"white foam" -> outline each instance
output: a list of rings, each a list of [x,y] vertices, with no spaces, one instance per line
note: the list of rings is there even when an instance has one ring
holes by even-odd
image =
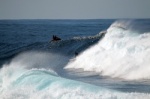
[[[44,52],[30,51],[31,52],[27,52],[19,54],[19,55],[12,59],[12,61],[10,63],[6,64],[3,65],[3,68],[0,69],[0,91],[4,89],[9,89],[11,87],[13,82],[25,73],[28,72],[44,72],[49,74],[52,75],[58,76],[57,71],[56,73],[55,68],[59,68],[60,66],[60,69],[63,63],[62,61],[66,59],[64,58],[66,57],[58,55],[49,53],[48,52]]]
[[[78,87],[74,88],[65,88],[61,86],[54,85],[44,90],[40,90],[40,91],[35,89],[35,88],[30,86],[26,86],[21,88],[16,88],[3,91],[0,96],[1,99],[36,99],[34,98],[39,99],[149,99],[150,97],[150,95],[149,94],[139,93],[125,93],[109,91],[100,91],[94,92],[88,91],[84,89]]]
[[[6,65],[8,66],[3,66],[3,67],[0,72],[0,99],[47,99],[117,99],[134,99],[132,98],[140,99],[144,97],[145,99],[149,99],[150,98],[150,94],[138,93],[126,93],[118,92],[114,90],[103,88],[104,87],[95,86],[88,84],[76,81],[70,80],[63,78],[57,76],[53,74],[53,72],[43,68],[44,69],[39,69],[31,68],[32,66],[32,64],[30,64],[31,66],[27,66],[27,64],[22,64],[21,66],[21,63],[27,63],[25,62],[18,62],[18,60],[23,59],[24,61],[24,58],[16,58],[9,64]]]
[[[115,77],[131,80],[148,79],[150,79],[150,33],[138,33],[129,29],[128,28],[131,23],[129,22],[125,23],[116,21],[118,22],[113,23],[107,31],[107,32],[104,38],[95,45],[85,51],[76,58],[75,61],[68,63],[68,65],[64,68],[81,68],[85,70],[86,71],[92,71],[100,73],[100,75]]]

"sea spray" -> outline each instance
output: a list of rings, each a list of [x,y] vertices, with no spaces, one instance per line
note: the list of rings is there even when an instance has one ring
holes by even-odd
[[[11,62],[3,65],[3,68],[0,69],[0,81],[1,91],[2,89],[6,89],[10,87],[11,87],[12,83],[22,75],[27,72],[32,71],[41,71],[46,73],[47,72],[51,74],[52,75],[57,75],[56,71],[54,71],[55,66],[58,67],[56,66],[61,66],[59,62],[55,62],[58,61],[58,59],[62,59],[61,58],[60,56],[55,54],[56,55],[47,52],[43,52],[31,51],[30,52],[26,52],[22,53],[17,56],[13,58]],[[64,60],[64,57],[63,58]],[[62,60],[59,60],[60,61]]]
[[[109,89],[108,91],[104,88],[99,87],[98,89],[96,86],[95,86],[87,84],[80,82],[75,81],[62,78],[57,75],[55,71],[49,69],[43,68],[39,68],[42,66],[39,66],[35,68],[35,62],[37,65],[36,61],[32,61],[36,58],[38,61],[44,53],[30,52],[28,53],[29,52],[25,53],[24,53],[17,56],[8,64],[3,65],[3,68],[1,68],[0,73],[0,98],[3,99],[31,99],[35,98],[42,99],[47,99],[52,98],[50,99],[63,98],[61,99],[66,98],[91,98],[91,97],[95,98],[102,97],[102,93],[99,94],[95,93],[99,91],[99,90],[108,92],[109,94]],[[107,97],[116,97],[114,96],[110,95]],[[41,65],[43,64],[38,64]]]
[[[48,69],[51,68],[49,69],[63,68],[68,61],[68,57],[67,57],[63,55],[52,53],[44,51],[43,52],[41,51],[29,51],[27,52],[23,52],[18,55],[14,58],[12,59],[11,64],[15,64],[15,66],[18,65],[25,68],[29,69],[36,68],[44,68]]]
[[[107,76],[121,78],[130,80],[149,79],[150,79],[150,60],[149,62],[150,56],[150,33],[146,32],[147,33],[140,33],[133,30],[130,28],[132,27],[130,22],[127,22],[127,23],[118,21],[114,23],[107,29],[107,32],[104,38],[98,42],[99,43],[95,45],[86,50],[73,61],[72,61],[64,68],[81,68],[86,71],[88,71],[99,72],[101,76],[102,75]]]
[[[124,93],[109,89],[104,88],[99,86],[96,86],[88,84],[81,82],[76,81],[63,78],[56,75],[52,72],[46,69],[27,69],[20,67],[22,66],[17,67],[8,65],[6,66],[4,66],[2,70],[1,68],[0,74],[3,73],[4,73],[4,75],[2,75],[0,77],[2,78],[5,76],[10,80],[11,80],[8,87],[8,85],[4,86],[6,87],[2,86],[8,81],[3,81],[6,79],[2,79],[1,85],[0,90],[0,98],[3,99],[35,99],[33,98],[40,99],[92,99],[116,99],[114,98],[121,99],[131,99],[135,98],[140,99],[144,97],[145,99],[149,99],[150,97],[150,95],[149,94],[139,93]],[[5,74],[10,73],[11,73],[9,76],[5,75]],[[16,68],[11,68],[14,67]]]

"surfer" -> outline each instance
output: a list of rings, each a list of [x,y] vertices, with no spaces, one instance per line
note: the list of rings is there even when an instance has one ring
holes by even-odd
[[[58,41],[62,39],[60,38],[55,35],[53,35],[52,41]]]
[[[75,52],[75,57],[78,56],[78,52]]]

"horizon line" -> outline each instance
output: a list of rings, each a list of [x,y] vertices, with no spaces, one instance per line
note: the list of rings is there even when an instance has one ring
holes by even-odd
[[[129,20],[142,19],[150,19],[150,18],[88,18],[82,19],[84,18],[79,19],[71,18],[61,18],[63,19],[59,18],[61,19],[57,18],[59,19],[55,18],[57,19],[51,18],[52,19],[47,18],[43,19],[44,18],[34,18],[36,19],[32,18],[17,18],[19,19],[15,18],[10,19],[12,18],[8,19],[0,19],[1,20],[118,20],[116,19],[121,20]]]

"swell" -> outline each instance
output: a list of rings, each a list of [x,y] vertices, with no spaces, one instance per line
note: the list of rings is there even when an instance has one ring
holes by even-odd
[[[64,54],[73,56],[75,52],[78,52],[79,53],[86,49],[90,46],[98,42],[103,36],[101,33],[99,34],[94,36],[84,37],[75,37],[71,39],[59,41],[57,42],[49,42],[49,43],[48,47],[51,48],[49,49],[55,51],[59,53],[61,49],[62,54],[63,53]]]
[[[0,57],[1,65],[7,61],[11,60],[14,57],[19,54],[23,52],[30,51],[48,51],[52,53],[57,53],[64,54],[70,56],[74,56],[74,53],[77,52],[79,53],[86,49],[90,46],[96,43],[97,41],[98,43],[98,40],[102,38],[102,35],[98,34],[98,35],[86,37],[75,37],[70,39],[58,41],[59,42],[37,42],[30,44],[22,43],[24,44],[18,43],[10,44],[6,43],[2,43],[3,46],[0,47],[2,47],[0,51],[1,56]]]

